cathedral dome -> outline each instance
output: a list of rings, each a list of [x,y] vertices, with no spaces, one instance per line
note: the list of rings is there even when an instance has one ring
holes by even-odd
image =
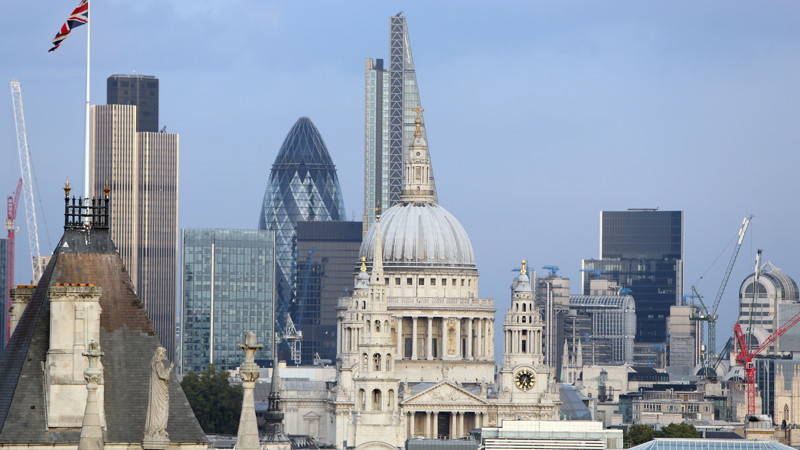
[[[450,268],[475,268],[474,251],[468,235],[458,220],[448,211],[434,202],[402,202],[388,209],[380,219],[383,245],[383,264],[388,267],[407,266]],[[371,262],[374,251],[375,239],[375,229],[373,225],[365,237],[360,249],[360,255]]]

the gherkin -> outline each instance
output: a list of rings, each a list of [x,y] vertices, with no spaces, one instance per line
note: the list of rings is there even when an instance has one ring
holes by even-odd
[[[290,130],[281,147],[272,167],[265,193],[258,228],[276,230],[276,317],[279,329],[283,328],[286,312],[295,317],[294,313],[298,307],[296,303],[296,277],[297,257],[295,248],[296,226],[299,221],[335,221],[344,220],[344,204],[335,166],[319,132],[309,118],[301,116]]]

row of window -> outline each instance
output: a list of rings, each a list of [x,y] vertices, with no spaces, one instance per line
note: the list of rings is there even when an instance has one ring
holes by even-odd
[[[383,400],[383,392],[379,389],[373,389],[370,396],[371,404],[370,409],[374,411],[382,411],[384,406],[389,410],[394,409],[395,394],[393,389],[389,389],[387,392],[385,406]],[[367,397],[365,389],[359,389],[358,396],[358,408],[361,410],[367,410]]]
[[[450,286],[458,286],[460,280],[460,287],[471,286],[471,279],[463,279],[454,278],[450,279]],[[430,286],[436,286],[440,279],[441,286],[448,286],[448,278],[443,278],[439,279],[435,278],[429,278],[428,282]],[[421,277],[417,279],[417,285],[422,286],[426,285],[426,278]],[[414,285],[414,277],[406,277],[406,285]],[[398,286],[401,285],[401,277],[394,277],[394,284]],[[385,280],[386,284],[389,284],[390,278],[386,277]]]

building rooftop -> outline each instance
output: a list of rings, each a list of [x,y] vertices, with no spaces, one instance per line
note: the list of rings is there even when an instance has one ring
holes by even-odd
[[[633,447],[630,449],[643,450],[762,450],[783,449],[790,450],[793,448],[774,441],[757,440],[727,439],[681,439],[657,438],[652,441]]]

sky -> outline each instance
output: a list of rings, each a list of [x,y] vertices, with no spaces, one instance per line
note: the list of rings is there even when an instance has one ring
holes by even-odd
[[[737,288],[752,268],[756,249],[793,277],[800,277],[798,191],[800,76],[800,5],[795,1],[550,1],[282,2],[259,0],[200,2],[193,0],[106,0],[93,3],[92,102],[105,104],[105,78],[112,73],[150,74],[160,78],[160,122],[181,137],[181,227],[255,228],[270,168],[285,135],[299,116],[309,116],[320,130],[338,170],[348,217],[361,218],[364,138],[364,59],[388,57],[388,17],[402,10],[407,18],[440,202],[460,220],[472,239],[481,276],[480,295],[495,298],[499,326],[508,303],[512,270],[525,258],[533,269],[553,264],[579,288],[581,258],[598,257],[599,211],[647,207],[685,211],[685,290],[694,283],[705,296],[714,297],[731,251],[731,242],[745,214],[755,216],[721,306],[720,344],[728,337],[737,309]],[[47,54],[51,39],[77,0],[24,1],[9,0],[14,16],[0,29],[0,80],[22,82],[29,139],[41,206],[40,230],[44,253],[49,253],[60,236],[63,181],[82,186],[85,27],[76,29],[56,53]],[[19,175],[10,94],[1,94],[0,117],[0,194],[12,193]],[[17,283],[30,277],[23,211],[18,219]]]

